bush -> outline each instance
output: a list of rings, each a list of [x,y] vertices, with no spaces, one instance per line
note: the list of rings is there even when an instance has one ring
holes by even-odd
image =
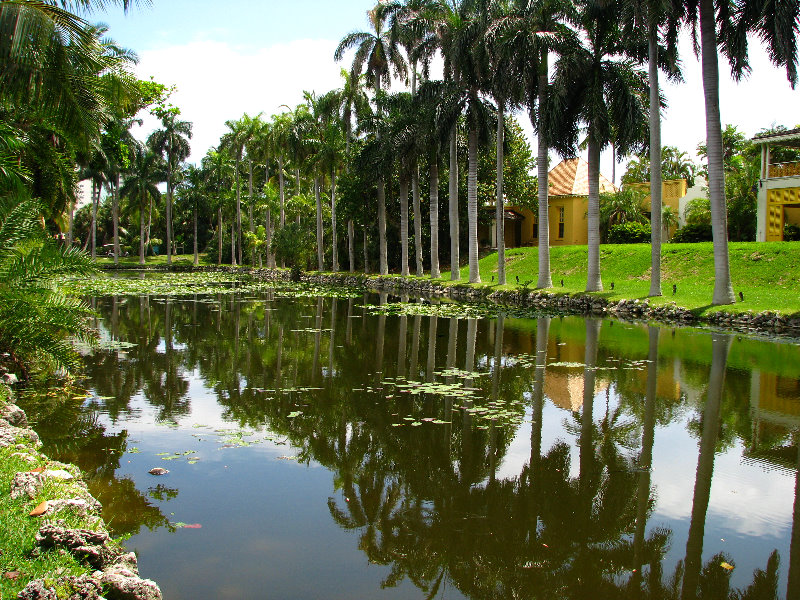
[[[678,230],[672,238],[671,242],[676,243],[692,243],[712,241],[713,239],[711,223],[691,223]]]
[[[615,244],[640,243],[647,243],[651,241],[651,226],[649,223],[627,222],[621,224],[615,225],[610,228],[608,234],[608,243]]]
[[[784,241],[800,241],[800,226],[792,224],[785,224],[784,229]]]

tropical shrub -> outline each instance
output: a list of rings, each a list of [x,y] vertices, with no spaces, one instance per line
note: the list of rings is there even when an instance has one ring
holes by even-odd
[[[649,243],[651,240],[651,227],[649,223],[629,222],[620,224],[610,227],[608,234],[608,243],[615,244],[642,243]]]
[[[784,227],[784,241],[800,241],[800,226],[786,223]]]
[[[690,223],[678,230],[670,241],[674,243],[692,243],[712,241],[712,228],[710,223]]]
[[[64,249],[56,245],[46,233],[41,216],[44,208],[40,202],[14,194],[0,195],[0,352],[8,352],[26,376],[33,364],[45,370],[67,372],[78,365],[78,356],[74,349],[73,339],[89,342],[95,338],[96,332],[89,321],[90,309],[84,302],[61,292],[57,284],[59,278],[70,275],[87,276],[96,272],[96,268],[86,254],[76,248]]]
[[[315,242],[313,233],[299,224],[292,222],[283,227],[276,230],[271,240],[271,249],[275,256],[278,263],[282,262],[291,268],[293,281],[299,281],[301,272],[312,257]]]

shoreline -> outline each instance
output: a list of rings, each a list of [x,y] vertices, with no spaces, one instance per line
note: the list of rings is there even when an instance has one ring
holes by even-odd
[[[136,553],[127,551],[112,538],[101,515],[102,506],[90,493],[78,466],[52,460],[40,451],[42,445],[38,435],[29,425],[26,414],[15,403],[13,392],[5,383],[0,383],[0,459],[15,472],[9,485],[2,492],[8,508],[4,515],[4,526],[18,534],[16,550],[12,541],[4,549],[0,561],[4,587],[19,591],[12,597],[30,600],[66,597],[84,600],[106,599],[145,600],[162,600],[162,593],[156,582],[139,577]],[[54,571],[46,570],[46,555],[57,552],[60,566]],[[25,586],[13,584],[18,581],[25,582]],[[31,544],[30,533],[36,532]]]
[[[467,283],[442,284],[437,281],[391,275],[387,276],[345,272],[311,272],[301,274],[301,281],[307,283],[442,297],[465,303],[493,303],[499,306],[545,310],[552,310],[565,315],[610,317],[628,321],[652,321],[673,326],[708,326],[740,333],[761,334],[783,337],[800,337],[800,315],[786,316],[773,311],[753,312],[728,312],[723,309],[706,315],[698,315],[674,302],[654,306],[646,299],[625,299],[614,301],[588,293],[559,293],[520,286],[516,289],[494,291],[487,287],[477,287]],[[100,271],[214,272],[243,274],[267,281],[290,281],[289,269],[204,265],[196,266],[190,265],[102,265]]]

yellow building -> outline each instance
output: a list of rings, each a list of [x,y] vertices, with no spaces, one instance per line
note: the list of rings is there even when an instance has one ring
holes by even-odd
[[[753,137],[753,143],[761,146],[761,170],[758,185],[757,224],[756,241],[783,241],[785,224],[800,225],[800,162],[778,163],[772,162],[771,149],[777,146],[800,148],[800,129],[786,131]]]
[[[674,213],[676,217],[681,218],[682,214],[680,207],[681,201],[687,194],[688,189],[686,179],[662,180],[662,206],[670,208]],[[649,193],[650,185],[649,181],[643,183],[627,184],[628,187],[646,194],[642,202],[642,206],[650,219],[650,207],[651,197]],[[678,226],[673,226],[669,230],[665,230],[666,239],[671,238]]]
[[[584,245],[588,243],[587,215],[588,209],[588,164],[584,159],[576,158],[562,161],[548,173],[549,191],[549,221],[550,245]],[[505,247],[538,246],[538,222],[535,214],[527,208],[511,205],[505,209]],[[489,229],[485,228],[479,232],[479,239],[489,240],[492,247],[496,247],[496,228],[493,223]],[[599,183],[600,193],[617,191],[614,185],[601,174]]]

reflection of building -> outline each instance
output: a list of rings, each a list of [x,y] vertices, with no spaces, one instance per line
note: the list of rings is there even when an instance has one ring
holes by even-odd
[[[761,146],[761,168],[758,188],[756,241],[782,241],[784,237],[784,228],[786,224],[800,225],[800,162],[792,162],[776,163],[772,162],[772,148],[778,147],[800,148],[800,129],[792,130],[756,136],[752,142]]]
[[[547,351],[548,365],[554,363],[571,363],[579,366],[572,367],[566,366],[547,366],[544,383],[544,394],[556,406],[574,412],[579,412],[583,404],[584,384],[584,370],[585,348],[584,344],[570,343],[563,345],[559,345],[559,338],[549,338]],[[608,382],[596,376],[595,383],[595,394],[608,388]]]

